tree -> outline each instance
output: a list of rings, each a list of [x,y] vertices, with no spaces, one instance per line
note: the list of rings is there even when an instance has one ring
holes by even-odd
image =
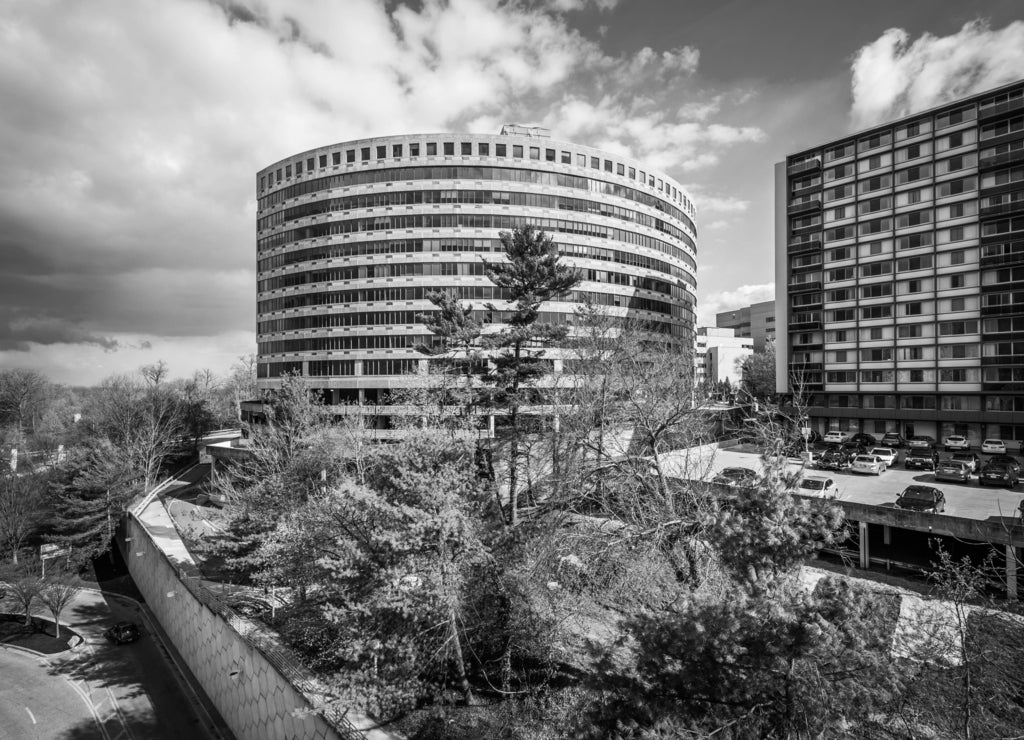
[[[438,308],[436,312],[419,316],[425,327],[432,332],[436,340],[430,344],[419,345],[417,349],[430,357],[439,358],[431,362],[431,371],[440,368],[440,372],[431,374],[431,379],[440,381],[429,389],[438,408],[438,415],[445,419],[449,417],[447,410],[454,407],[458,416],[455,420],[454,431],[468,428],[472,422],[473,409],[477,400],[477,393],[474,387],[474,376],[486,371],[486,362],[479,347],[483,326],[472,316],[473,308],[472,304],[463,305],[451,291],[430,292],[426,297]]]
[[[31,473],[20,475],[6,469],[0,469],[0,545],[3,549],[3,554],[10,556],[13,563],[17,564],[20,551],[31,537],[38,533],[44,517],[44,496],[46,488],[46,479],[44,475]]]
[[[151,364],[141,366],[139,372],[142,377],[149,386],[156,388],[168,378],[169,370],[167,362],[161,359],[156,362]]]
[[[8,598],[16,604],[25,617],[25,625],[31,625],[32,606],[39,597],[43,584],[41,579],[37,574],[40,569],[39,561],[32,560],[23,562],[0,569],[0,580],[4,581]]]
[[[34,433],[37,424],[45,410],[50,385],[43,375],[35,370],[21,369],[0,370],[0,424],[14,424],[22,434]]]
[[[249,400],[254,400],[258,398],[258,392],[256,384],[257,367],[256,354],[247,354],[239,357],[237,362],[232,365],[231,372],[227,382],[235,412],[235,416],[238,423],[242,422],[241,405],[242,401]]]
[[[46,578],[39,592],[38,598],[51,614],[55,625],[55,637],[59,639],[60,635],[60,617],[65,608],[70,604],[81,590],[81,586],[75,577],[59,572]]]
[[[491,351],[495,369],[489,379],[492,385],[489,401],[507,412],[510,431],[508,462],[509,469],[510,525],[515,526],[518,520],[520,446],[523,433],[520,411],[533,397],[528,391],[539,378],[551,372],[551,367],[543,358],[544,348],[563,340],[568,332],[567,327],[538,322],[540,308],[543,302],[562,297],[581,281],[578,271],[561,263],[556,245],[545,233],[528,225],[499,235],[507,261],[495,263],[484,261],[486,274],[494,284],[506,292],[508,302],[514,306],[506,322],[508,326],[483,338],[483,346]],[[502,310],[492,304],[485,304],[493,313]]]
[[[763,351],[754,353],[743,359],[742,364],[742,386],[751,398],[763,401],[771,399],[776,395],[776,356],[774,344],[769,342]]]

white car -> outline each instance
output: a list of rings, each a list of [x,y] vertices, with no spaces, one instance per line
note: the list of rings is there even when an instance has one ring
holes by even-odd
[[[826,443],[837,443],[841,444],[845,442],[849,439],[849,434],[841,431],[829,431],[824,436],[823,441]]]
[[[857,455],[852,462],[850,467],[850,471],[856,473],[862,473],[878,475],[885,471],[886,465],[880,457],[873,455]]]
[[[897,451],[888,447],[875,447],[870,450],[869,454],[881,458],[885,464],[886,468],[894,466],[897,463],[898,455]]]
[[[820,476],[808,476],[801,479],[796,488],[796,493],[805,496],[827,498],[833,499],[838,497],[838,489],[833,479]]]
[[[971,445],[966,437],[959,435],[951,435],[943,439],[943,444],[946,451],[959,450],[969,450]]]
[[[985,439],[982,444],[981,448],[981,452],[985,454],[1006,454],[1006,447],[1004,443],[1001,439]]]

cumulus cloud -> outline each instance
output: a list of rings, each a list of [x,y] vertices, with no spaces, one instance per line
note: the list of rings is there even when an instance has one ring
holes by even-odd
[[[966,24],[957,33],[942,37],[926,33],[913,41],[905,30],[897,28],[888,29],[877,39],[861,48],[855,55],[852,67],[852,95],[851,121],[855,129],[868,127],[1014,81],[1024,76],[1024,22],[1014,21],[1002,29],[991,29],[985,21],[977,20]]]
[[[699,296],[697,304],[697,320],[699,326],[714,326],[716,314],[745,307],[755,303],[774,300],[775,296],[775,282],[761,284],[744,285],[732,290],[712,293],[707,296]]]

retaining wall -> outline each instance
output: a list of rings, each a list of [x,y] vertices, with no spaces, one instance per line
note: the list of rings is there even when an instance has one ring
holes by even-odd
[[[358,732],[337,716],[330,722],[314,710],[314,706],[322,706],[323,696],[310,696],[315,689],[313,676],[298,664],[291,664],[285,652],[275,655],[273,642],[254,623],[231,612],[200,584],[198,571],[187,553],[173,552],[169,555],[157,546],[156,540],[177,539],[177,532],[165,532],[159,525],[152,533],[132,514],[127,519],[126,556],[130,571],[148,606],[208,696],[239,740],[322,740],[389,737],[387,733],[376,731]],[[149,505],[163,507],[160,501],[154,501]],[[296,686],[308,688],[306,694]]]

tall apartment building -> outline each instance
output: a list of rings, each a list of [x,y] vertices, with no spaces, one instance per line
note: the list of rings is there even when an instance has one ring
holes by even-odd
[[[735,336],[752,338],[754,351],[762,353],[769,342],[774,342],[776,333],[775,314],[775,300],[752,304],[736,310],[716,313],[716,326],[720,328],[730,328],[735,330]]]
[[[777,337],[779,386],[803,389],[816,428],[943,436],[954,433],[967,435],[974,443],[987,436],[1024,441],[1024,85],[1022,81],[798,152],[776,167],[776,221],[777,321],[787,329]]]
[[[588,298],[618,316],[637,319],[687,345],[692,343],[696,280],[696,212],[691,198],[675,180],[637,161],[575,144],[552,140],[543,129],[507,126],[500,135],[443,134],[392,136],[339,143],[291,155],[257,174],[258,346],[258,387],[273,388],[285,372],[302,372],[330,403],[383,404],[390,390],[424,383],[429,363],[415,347],[432,339],[418,317],[435,311],[427,296],[433,290],[450,290],[475,306],[475,315],[491,331],[501,326],[507,312],[487,312],[484,302],[500,304],[507,295],[486,277],[482,259],[502,260],[499,232],[530,223],[552,236],[566,262],[580,269],[584,281],[562,301],[546,304],[540,320],[571,325],[578,303]],[[549,353],[557,373],[561,360],[557,351]]]

